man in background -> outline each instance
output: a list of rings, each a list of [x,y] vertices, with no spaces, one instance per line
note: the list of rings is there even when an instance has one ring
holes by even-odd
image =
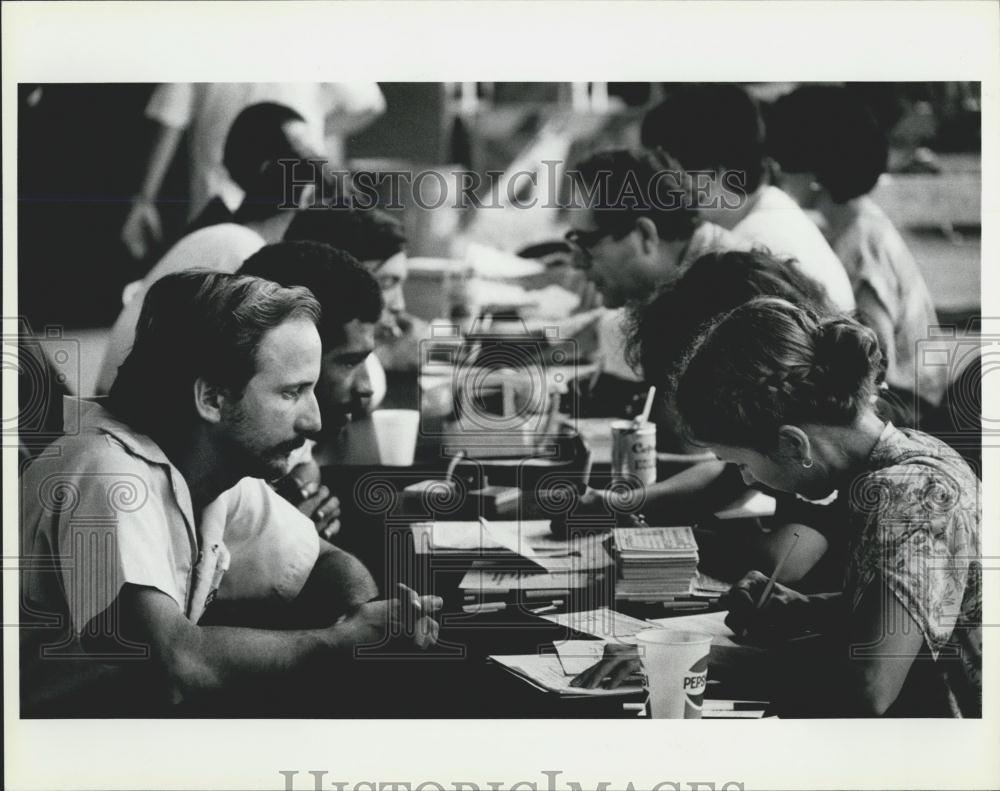
[[[642,123],[642,142],[644,146],[663,149],[691,174],[699,194],[699,212],[703,218],[732,232],[747,247],[763,248],[779,258],[793,259],[801,272],[822,285],[837,311],[849,312],[855,309],[854,295],[845,268],[815,225],[794,201],[780,189],[768,182],[765,127],[756,101],[738,84],[689,84],[674,91],[668,99],[648,112]]]
[[[591,389],[587,414],[602,416],[623,416],[634,397],[647,391],[642,372],[631,367],[625,359],[624,305],[649,298],[659,286],[676,281],[698,256],[713,250],[730,249],[737,244],[730,233],[699,216],[690,187],[679,165],[661,152],[648,150],[613,150],[600,152],[574,166],[576,199],[569,211],[573,228],[566,238],[576,249],[576,264],[602,295],[605,308],[597,316],[598,349],[596,361],[602,373]]]
[[[385,111],[385,100],[376,83],[165,83],[157,86],[146,108],[146,116],[158,126],[143,180],[122,230],[122,240],[135,259],[142,259],[163,236],[156,202],[167,171],[186,133],[189,150],[190,193],[189,220],[199,214],[211,198],[218,196],[234,212],[242,198],[241,190],[230,178],[222,164],[223,146],[233,121],[245,107],[261,102],[275,102],[292,108],[305,119],[309,146],[323,153],[323,158],[337,165],[343,164],[343,142],[347,136],[365,127]]]

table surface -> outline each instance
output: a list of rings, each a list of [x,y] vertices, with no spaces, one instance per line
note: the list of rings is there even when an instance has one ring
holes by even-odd
[[[341,518],[346,526],[336,543],[359,557],[375,574],[381,591],[393,590],[398,580],[423,593],[434,593],[444,598],[439,645],[426,652],[386,645],[360,654],[349,672],[354,682],[347,691],[338,688],[336,712],[321,716],[417,718],[433,717],[454,718],[617,718],[638,716],[635,707],[623,707],[623,702],[635,703],[641,696],[565,700],[539,690],[489,660],[489,656],[553,652],[553,643],[569,639],[593,639],[550,622],[528,611],[547,602],[507,597],[508,607],[503,612],[470,614],[463,612],[464,594],[457,586],[472,562],[467,558],[417,556],[413,549],[411,523],[428,517],[408,514],[399,501],[385,496],[385,488],[375,508],[364,509],[376,499],[365,492],[365,485],[389,485],[398,492],[411,477],[421,477],[412,470],[355,470],[354,497],[341,500],[347,512]],[[726,667],[709,667],[710,678],[723,683],[710,686],[709,697],[762,700],[769,685],[759,666],[751,664],[743,668],[729,660]],[[561,611],[591,609],[604,603],[637,618],[663,618],[671,613],[661,606],[598,601],[593,588],[565,595]]]

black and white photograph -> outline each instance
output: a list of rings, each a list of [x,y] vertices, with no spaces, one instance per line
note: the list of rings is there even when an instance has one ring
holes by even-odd
[[[4,484],[6,721],[35,738],[74,741],[83,774],[35,768],[20,742],[9,787],[366,789],[671,788],[996,787],[995,651],[997,540],[989,378],[1000,328],[984,243],[995,230],[997,74],[978,67],[865,70],[850,62],[740,70],[743,53],[712,46],[723,67],[681,67],[680,57],[643,50],[639,74],[557,36],[579,63],[493,79],[492,59],[519,58],[518,46],[495,31],[477,41],[469,5],[455,18],[456,53],[430,53],[426,18],[400,58],[434,61],[428,72],[345,56],[366,48],[343,28],[322,55],[288,37],[311,11],[333,23],[353,18],[323,3],[246,4],[231,68],[214,68],[235,4],[146,4],[162,27],[115,3],[78,5],[130,39],[45,58],[20,46],[4,67]],[[597,3],[532,4],[510,3],[503,31],[570,14],[594,41]],[[997,7],[958,2],[954,31],[989,20],[970,52],[997,35]],[[47,3],[19,41],[78,42]],[[746,32],[747,47],[810,52],[820,30],[799,20],[795,43]],[[202,70],[132,60],[147,33],[155,54],[206,60]],[[145,743],[129,758],[97,757],[102,731]],[[183,772],[138,756],[183,752],[194,740],[198,757]],[[256,754],[226,774],[206,744]],[[448,758],[466,740],[490,760]],[[637,27],[659,5],[630,3]],[[256,69],[253,56],[273,37],[276,49]],[[370,23],[376,3],[345,4]],[[419,18],[423,3],[382,5]],[[932,37],[926,18],[914,23],[914,40]],[[426,3],[443,15],[463,4]],[[402,40],[394,20],[384,41]]]

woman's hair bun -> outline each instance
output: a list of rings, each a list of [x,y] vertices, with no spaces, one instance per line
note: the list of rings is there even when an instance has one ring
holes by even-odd
[[[827,318],[819,323],[815,332],[812,378],[817,387],[829,393],[848,397],[870,394],[881,365],[882,355],[876,334],[870,329],[846,317]]]

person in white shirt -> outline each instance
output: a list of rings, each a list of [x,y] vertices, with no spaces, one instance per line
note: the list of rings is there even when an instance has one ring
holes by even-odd
[[[232,124],[226,142],[224,158],[226,168],[244,192],[244,199],[230,221],[213,224],[189,233],[172,246],[141,280],[128,286],[123,297],[124,308],[112,328],[96,386],[98,393],[107,393],[131,346],[145,293],[152,284],[167,274],[197,268],[205,268],[232,273],[251,255],[266,244],[281,240],[295,213],[294,208],[283,208],[289,200],[296,207],[308,203],[315,191],[311,185],[286,191],[286,168],[278,160],[301,162],[321,156],[307,144],[306,122],[298,112],[284,105],[265,102],[245,107]]]
[[[763,120],[756,102],[742,87],[732,84],[694,84],[678,90],[647,114],[642,123],[642,143],[649,147],[663,149],[676,159],[695,181],[700,214],[707,220],[729,230],[747,246],[763,248],[775,256],[793,259],[800,270],[823,286],[835,308],[843,312],[852,312],[856,305],[850,282],[843,265],[816,227],[794,201],[767,180],[765,132]]]
[[[842,85],[806,85],[776,100],[768,129],[770,152],[781,168],[781,186],[798,204],[814,213],[826,237],[846,269],[855,294],[859,320],[877,333],[887,368],[885,381],[908,401],[915,394],[933,406],[939,405],[948,383],[948,367],[920,364],[920,341],[930,339],[930,329],[939,325],[934,303],[921,270],[898,230],[870,196],[888,162],[888,137],[864,102]]]
[[[158,129],[142,184],[122,230],[122,240],[135,259],[143,259],[162,235],[156,203],[165,175],[184,135],[188,137],[190,184],[189,218],[194,218],[213,197],[219,196],[230,210],[235,210],[244,195],[223,166],[223,147],[232,123],[244,108],[259,102],[275,102],[294,108],[306,122],[308,143],[333,163],[343,163],[343,140],[350,134],[363,128],[385,111],[385,99],[376,83],[354,83],[164,83],[156,87],[146,108],[146,116],[157,124]]]
[[[400,586],[401,599],[380,600],[372,576],[355,558],[319,539],[308,520],[263,483],[288,472],[291,452],[322,427],[315,389],[321,378],[322,341],[319,303],[306,288],[286,288],[258,278],[210,272],[188,272],[166,276],[151,287],[140,318],[136,343],[119,373],[106,404],[86,404],[79,425],[27,468],[21,482],[23,553],[36,561],[22,568],[22,712],[37,716],[152,714],[235,690],[251,693],[276,680],[308,695],[310,673],[351,657],[357,645],[381,642],[406,617],[405,635],[420,647],[435,643],[438,628],[431,615],[442,603]]]

